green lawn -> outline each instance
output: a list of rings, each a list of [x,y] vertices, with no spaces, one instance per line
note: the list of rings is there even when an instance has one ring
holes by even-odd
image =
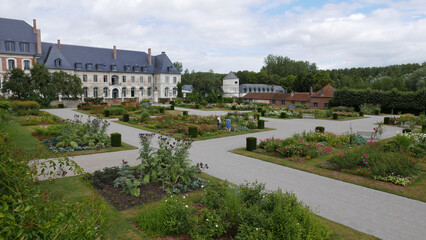
[[[327,161],[327,159],[331,157],[331,155],[320,157],[305,161],[295,161],[286,159],[279,156],[275,153],[261,153],[248,151],[244,148],[240,148],[232,151],[234,153],[250,157],[288,167],[335,179],[359,185],[370,188],[387,192],[405,197],[414,199],[426,202],[426,173],[424,170],[422,172],[412,183],[405,187],[388,182],[384,182],[348,173],[330,170],[317,166],[320,164]],[[421,163],[423,170],[425,164],[426,164],[424,158]]]
[[[152,239],[140,230],[139,230],[133,225],[136,220],[136,216],[141,212],[156,205],[158,203],[156,202],[148,204],[134,207],[123,211],[117,211],[113,206],[109,205],[110,222],[108,230],[106,233],[106,239]],[[39,184],[42,191],[47,191],[51,193],[51,197],[60,201],[82,201],[93,194],[97,194],[97,191],[87,182],[80,177],[69,177],[58,179],[52,182],[44,181]],[[378,239],[372,236],[355,230],[346,226],[318,216],[319,219],[328,225],[333,232],[332,237],[333,240],[354,239],[365,239],[367,240]],[[202,191],[189,193],[189,199],[193,202],[199,202],[201,199]],[[224,181],[208,175],[203,172],[200,176],[211,181]]]

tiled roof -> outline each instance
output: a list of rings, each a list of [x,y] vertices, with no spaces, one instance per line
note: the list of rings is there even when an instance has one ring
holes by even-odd
[[[329,84],[325,86],[325,87],[318,91],[314,93],[313,93],[311,97],[318,98],[332,98],[334,94],[334,90],[336,90]]]
[[[228,75],[223,78],[223,80],[238,79],[238,77],[232,72],[231,71]]]
[[[249,89],[257,89],[255,90],[259,93],[266,92],[269,88],[270,92],[287,92],[280,86],[276,85],[258,84],[241,84],[239,88],[241,93],[249,92]],[[246,89],[246,91],[243,90]],[[262,90],[265,89],[265,91]]]
[[[29,55],[36,55],[36,33],[34,33],[33,27],[25,22],[25,21],[13,19],[0,18],[0,53],[18,54]],[[5,41],[10,41],[15,43],[15,51],[6,51]],[[22,52],[19,43],[29,43],[29,52]]]

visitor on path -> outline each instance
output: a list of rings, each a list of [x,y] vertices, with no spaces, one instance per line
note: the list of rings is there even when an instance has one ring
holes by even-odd
[[[220,126],[221,122],[220,116],[217,117],[217,122],[218,130],[220,130]]]
[[[231,132],[231,119],[226,119],[226,127],[228,132]]]

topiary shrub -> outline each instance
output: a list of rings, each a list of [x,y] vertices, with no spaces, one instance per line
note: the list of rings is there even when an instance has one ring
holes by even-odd
[[[280,114],[280,118],[287,118],[287,116],[286,112],[281,112]]]
[[[232,107],[231,105],[231,110],[237,110],[236,106],[234,104]]]
[[[317,126],[316,128],[315,126],[315,131],[318,132],[324,133],[325,129],[325,127],[321,126]]]
[[[159,108],[159,111],[162,115],[165,111],[165,108],[164,107],[160,107],[162,108]]]
[[[173,101],[170,101],[170,104],[174,106],[175,105],[175,101],[171,100]]]
[[[360,117],[363,117],[364,116],[364,112],[362,111],[360,111],[359,114]]]
[[[196,104],[195,107],[196,109],[200,109],[200,105],[198,104]]]
[[[174,105],[171,105],[170,108],[170,110],[174,110]]]
[[[384,117],[384,122],[382,123],[386,124],[390,124],[390,117]]]
[[[129,122],[129,114],[124,114],[123,117],[123,122]]]
[[[265,116],[266,112],[266,110],[262,110],[261,112],[261,116]]]
[[[183,111],[183,115],[185,116],[188,115],[188,111]]]
[[[375,115],[379,115],[380,113],[380,109],[375,109],[374,112]]]
[[[257,138],[253,137],[247,137],[246,140],[246,150],[249,151],[255,150],[257,145]]]
[[[264,129],[265,123],[265,121],[263,120],[258,120],[258,129]]]
[[[188,129],[189,136],[192,138],[196,138],[198,134],[198,130],[196,126],[189,126]]]
[[[337,120],[338,118],[338,114],[337,113],[333,113],[333,115],[332,119]]]
[[[110,117],[110,110],[109,109],[105,109],[104,112],[104,116],[106,117]]]
[[[111,146],[114,147],[120,147],[121,145],[121,134],[119,133],[112,133],[111,136]]]
[[[257,113],[255,115],[256,120],[259,120],[260,119],[260,115],[261,114]]]
[[[262,112],[262,108],[260,107],[258,107],[257,110],[257,112],[260,112],[258,113]]]
[[[408,128],[407,129],[403,129],[402,132],[403,133],[408,133],[412,132],[412,129]]]
[[[64,104],[63,103],[59,103],[58,106],[58,108],[64,108]]]
[[[150,114],[147,112],[145,111],[141,113],[140,120],[142,122],[146,122],[149,118],[150,120]]]

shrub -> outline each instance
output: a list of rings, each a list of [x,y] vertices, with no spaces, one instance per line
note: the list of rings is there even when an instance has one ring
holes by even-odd
[[[124,114],[123,117],[123,122],[129,122],[129,114]]]
[[[412,129],[408,128],[407,129],[403,129],[402,132],[403,133],[408,133],[412,132]]]
[[[231,110],[237,110],[237,107],[234,105],[232,105],[231,108]]]
[[[258,120],[258,129],[264,129],[265,127],[265,121],[263,120]]]
[[[325,129],[325,127],[321,126],[317,126],[316,128],[315,126],[315,131],[318,132],[324,133]]]
[[[170,103],[173,107],[175,105],[175,101],[171,100],[173,101],[170,101]]]
[[[110,110],[108,109],[104,109],[104,116],[106,117],[110,117]]]
[[[333,113],[333,117],[331,117],[335,120],[339,119],[338,118],[338,113]]]
[[[170,108],[170,110],[174,110],[175,106],[174,108],[174,105],[171,105]]]
[[[149,120],[150,118],[150,114],[147,112],[145,111],[141,113],[140,121],[143,122],[145,122]]]
[[[164,106],[163,108],[162,106],[160,109],[159,107],[159,112],[162,114],[164,114],[165,110]]]
[[[285,112],[281,112],[280,114],[280,118],[287,118],[287,113]]]
[[[380,109],[375,108],[377,109],[374,110],[374,114],[376,115],[380,115]]]
[[[200,109],[200,104],[196,104],[195,107],[196,109]]]
[[[58,106],[58,108],[64,108],[64,104],[63,103],[59,103]]]
[[[183,113],[183,116],[187,116],[188,115],[188,111],[183,111],[182,115]]]
[[[104,112],[105,114],[105,110],[109,110],[109,112],[110,116],[121,115],[123,115],[125,113],[125,109],[121,107],[113,107],[111,108],[105,108]]]
[[[189,137],[194,138],[196,138],[198,134],[198,130],[196,126],[189,126],[188,129]]]
[[[422,127],[422,132],[425,133],[426,133],[426,124],[423,124]]]
[[[253,137],[247,137],[246,140],[246,150],[251,151],[256,149],[257,143],[257,138]]]
[[[260,112],[258,113],[262,112],[262,108],[260,107],[258,107],[257,110],[257,112]]]
[[[364,116],[364,112],[362,111],[360,111],[359,114],[360,117],[363,117]]]
[[[261,116],[265,116],[266,112],[266,110],[262,109],[261,114]]]
[[[114,147],[120,147],[121,145],[121,134],[119,133],[111,133],[111,146]]]
[[[384,117],[384,122],[382,123],[386,124],[390,124],[390,117]]]

